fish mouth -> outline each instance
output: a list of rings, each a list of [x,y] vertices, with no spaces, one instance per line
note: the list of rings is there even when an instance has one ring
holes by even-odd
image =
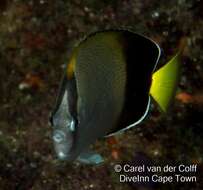
[[[57,154],[57,158],[62,161],[64,160],[64,161],[68,159],[68,155],[61,151],[60,150]]]
[[[61,160],[69,160],[71,156],[70,152],[72,148],[73,142],[73,137],[71,133],[62,131],[63,130],[54,130],[53,135],[53,141],[56,154],[58,159]]]
[[[77,156],[76,154],[72,154],[72,153],[70,150],[69,152],[63,151],[60,149],[58,152],[55,148],[57,158],[58,160],[63,161],[73,162],[74,161],[78,158],[79,154]]]
[[[71,156],[70,151],[70,147],[69,149],[66,145],[60,144],[61,145],[56,144],[54,145],[55,149],[56,155],[58,159],[63,161],[64,160],[68,161],[69,159],[70,161]]]

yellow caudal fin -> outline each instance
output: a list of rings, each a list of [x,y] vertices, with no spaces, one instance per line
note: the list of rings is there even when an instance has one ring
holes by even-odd
[[[177,86],[179,79],[180,73],[181,53],[179,52],[166,64],[153,74],[152,79],[152,84],[150,90],[150,94],[160,107],[162,111],[166,112],[175,94],[177,87]]]

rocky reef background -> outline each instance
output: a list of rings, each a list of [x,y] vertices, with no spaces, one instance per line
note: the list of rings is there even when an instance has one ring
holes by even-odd
[[[0,190],[42,190],[96,189],[123,190],[140,189],[170,189],[199,190],[203,189],[203,139],[203,40],[203,1],[197,0],[108,0],[98,1],[92,0],[0,0],[0,7],[0,146]],[[161,63],[165,62],[179,49],[183,49],[182,73],[178,91],[173,105],[165,117],[161,116],[155,105],[148,119],[138,127],[114,138],[98,140],[94,148],[104,156],[106,160],[103,165],[95,166],[88,166],[76,163],[64,163],[56,160],[51,139],[51,129],[48,125],[48,119],[49,113],[53,107],[63,70],[66,63],[75,44],[88,33],[98,30],[121,27],[128,28],[152,38],[162,47],[163,52]],[[156,184],[156,188],[149,184],[119,183],[118,173],[113,170],[116,163],[123,164],[128,162],[138,164],[147,158],[152,163],[173,165],[181,163],[188,164],[197,164],[197,183],[180,183]]]

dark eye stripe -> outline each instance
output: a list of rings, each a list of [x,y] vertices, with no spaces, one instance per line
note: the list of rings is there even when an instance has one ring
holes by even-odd
[[[53,126],[53,117],[52,113],[50,113],[48,122],[50,126]]]
[[[78,98],[76,82],[75,76],[70,80],[68,80],[67,87],[67,91],[69,92],[68,95],[69,111],[71,115],[74,119],[77,124],[77,102]]]

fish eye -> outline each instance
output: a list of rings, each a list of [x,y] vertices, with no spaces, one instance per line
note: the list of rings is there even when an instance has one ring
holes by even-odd
[[[53,138],[54,142],[59,143],[63,142],[65,139],[65,135],[62,131],[56,130],[53,135]]]

